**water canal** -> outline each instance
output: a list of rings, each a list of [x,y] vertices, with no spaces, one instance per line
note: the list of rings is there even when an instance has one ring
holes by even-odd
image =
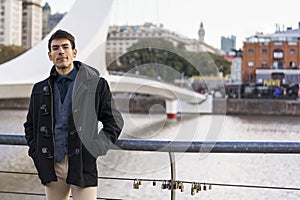
[[[125,127],[121,137],[125,138],[136,139],[190,141],[208,141],[212,140],[221,141],[300,141],[299,117],[255,116],[185,115],[174,121],[165,120],[165,115],[157,114],[132,114],[124,113]],[[176,175],[178,180],[232,184],[259,185],[300,188],[300,155],[247,154],[211,154],[189,153],[176,153]],[[170,173],[169,158],[167,153],[151,152],[119,151],[112,150],[104,157],[98,159],[100,176],[131,178],[163,179],[170,180]],[[224,187],[214,186],[211,191],[201,192],[194,196],[190,196],[191,185],[185,184],[185,192],[176,191],[176,199],[197,199],[218,200],[222,199],[239,200],[257,200],[280,199],[291,200],[300,198],[300,191],[258,189],[250,188]],[[143,182],[139,190],[132,189],[133,181],[106,180],[100,179],[99,183],[98,196],[120,199],[170,199],[170,190],[161,190],[161,182],[152,187],[152,182]],[[0,146],[0,170],[35,172],[33,165],[27,154],[27,147],[17,146]],[[0,191],[17,191],[43,193],[44,191],[37,177],[28,175],[6,174],[0,174]],[[0,110],[0,133],[5,134],[17,133],[22,134],[23,130],[22,125],[25,119],[26,111],[14,110]],[[6,194],[0,194],[0,200],[30,200],[45,199],[39,196],[26,196]]]

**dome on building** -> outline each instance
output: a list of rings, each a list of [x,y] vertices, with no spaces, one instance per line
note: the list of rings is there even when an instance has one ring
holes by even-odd
[[[43,7],[43,11],[49,10],[50,12],[51,10],[51,8],[49,4],[48,3],[47,1]]]

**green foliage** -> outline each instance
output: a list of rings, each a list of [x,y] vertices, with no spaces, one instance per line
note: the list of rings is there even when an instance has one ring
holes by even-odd
[[[231,73],[231,65],[232,63],[224,58],[223,56],[210,53],[210,55],[214,61],[214,62],[218,68],[218,69],[221,73],[222,71],[224,76]]]
[[[8,46],[4,45],[0,45],[0,64],[4,63],[20,55],[26,51],[26,50],[19,46],[11,45]]]
[[[172,42],[168,41],[164,39],[141,39],[130,47],[125,55],[121,56],[119,60],[121,64],[122,71],[127,72],[139,66],[147,65],[147,70],[143,69],[139,69],[139,74],[143,71],[143,75],[154,77],[161,76],[158,71],[157,68],[153,69],[148,65],[152,63],[152,66],[156,65],[166,66],[170,67],[175,70],[179,74],[183,74],[188,77],[195,75],[210,76],[218,75],[217,74],[220,70],[225,75],[230,73],[230,67],[231,63],[229,62],[222,56],[217,55],[205,52],[191,52],[186,50],[184,44],[180,43],[175,47]],[[110,70],[115,70],[118,68],[114,62],[112,65],[107,68]]]
[[[145,48],[152,47],[160,49],[165,49],[170,51],[175,50],[175,48],[172,42],[169,41],[164,39],[163,39],[145,38],[144,39],[140,39],[137,43],[134,43],[129,49],[128,47],[128,51],[136,50],[137,49],[141,49]]]

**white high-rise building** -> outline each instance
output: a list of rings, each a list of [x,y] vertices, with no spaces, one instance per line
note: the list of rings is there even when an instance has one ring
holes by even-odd
[[[22,0],[0,0],[0,44],[5,45],[14,45],[21,46],[22,44]]]
[[[40,42],[42,38],[42,11],[41,0],[23,0],[23,7],[22,28],[22,47],[28,49],[34,46]]]

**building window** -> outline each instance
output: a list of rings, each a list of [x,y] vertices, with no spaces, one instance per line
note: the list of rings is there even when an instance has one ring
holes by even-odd
[[[285,80],[287,84],[290,84],[299,83],[299,75],[297,74],[293,74],[289,75],[286,75]]]
[[[253,67],[254,66],[254,62],[250,61],[248,63],[248,67]]]
[[[290,54],[293,55],[295,54],[295,49],[290,49]]]
[[[277,73],[275,72],[271,74],[271,78],[274,79],[276,79],[283,80],[285,77],[284,73]]]
[[[255,52],[254,51],[253,49],[249,49],[248,52],[249,55],[251,55]]]
[[[284,68],[283,63],[284,62],[278,61],[274,61],[273,64],[272,68],[275,69],[283,69]]]
[[[295,68],[296,64],[295,66],[295,62],[291,61],[290,60],[289,67],[291,68]]]
[[[262,49],[262,54],[266,55],[267,53],[267,49]]]
[[[276,61],[274,61],[272,67],[274,69],[278,69],[278,62]]]
[[[283,51],[281,49],[277,49],[275,50],[274,50],[273,54],[273,58],[276,59],[282,59],[283,57]]]
[[[251,83],[253,79],[253,74],[252,73],[248,73],[248,79]]]
[[[235,67],[233,67],[235,71],[240,70],[241,66],[241,63],[239,62],[234,62],[233,65]]]
[[[267,62],[265,61],[263,61],[261,65],[262,68],[267,68]]]
[[[274,41],[274,45],[278,46],[282,46],[283,45],[282,42],[280,42],[276,41],[275,43]]]

